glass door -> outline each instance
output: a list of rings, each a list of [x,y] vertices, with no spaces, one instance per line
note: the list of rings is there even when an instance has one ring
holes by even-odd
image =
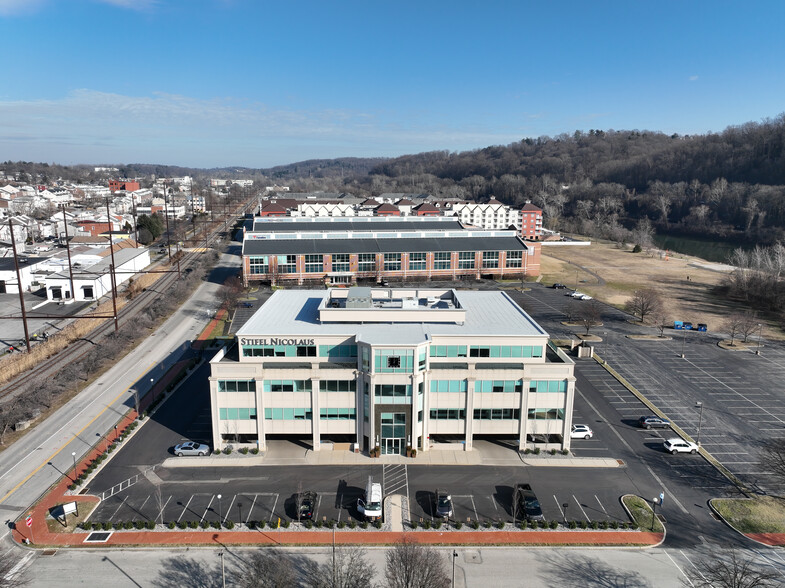
[[[387,454],[404,455],[406,446],[405,444],[406,426],[406,413],[382,413],[381,417],[381,449],[383,454]]]

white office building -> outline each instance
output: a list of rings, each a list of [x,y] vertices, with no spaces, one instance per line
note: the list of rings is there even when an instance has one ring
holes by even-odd
[[[264,450],[269,439],[301,440],[319,450],[324,442],[354,444],[365,452],[378,447],[382,453],[403,453],[410,447],[422,451],[448,447],[471,450],[474,439],[507,439],[522,449],[543,441],[542,448],[568,449],[574,391],[574,364],[565,353],[549,343],[549,335],[504,292],[355,287],[346,289],[276,291],[237,333],[235,343],[222,349],[211,361],[210,393],[214,448],[256,446]]]

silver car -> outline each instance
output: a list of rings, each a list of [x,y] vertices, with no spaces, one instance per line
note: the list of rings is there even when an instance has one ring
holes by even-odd
[[[179,457],[186,456],[204,456],[209,454],[211,449],[206,445],[191,441],[187,441],[174,447],[174,454]]]

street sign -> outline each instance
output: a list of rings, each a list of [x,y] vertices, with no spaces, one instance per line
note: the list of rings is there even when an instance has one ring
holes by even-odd
[[[27,516],[25,520],[26,525],[27,527],[31,527],[33,522],[33,520],[31,516]]]

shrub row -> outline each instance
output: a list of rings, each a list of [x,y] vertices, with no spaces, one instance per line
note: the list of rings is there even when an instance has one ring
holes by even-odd
[[[74,490],[85,482],[89,475],[93,473],[102,462],[109,456],[107,455],[113,452],[115,448],[115,444],[110,444],[106,450],[88,463],[85,469],[76,479],[73,483],[68,486],[68,490]],[[132,431],[138,426],[138,422],[134,421],[127,426],[120,434],[118,437],[120,441],[125,440]]]
[[[523,453],[528,455],[529,454],[539,455],[541,452],[541,448],[536,447],[532,449],[528,447],[524,449]],[[563,455],[568,455],[570,451],[566,449],[558,450],[553,448],[547,451],[551,455],[555,455],[559,453]]]
[[[632,523],[612,521],[594,521],[588,522],[584,520],[582,521],[568,521],[565,525],[571,529],[581,528],[582,529],[638,529],[637,523]],[[443,525],[447,525],[451,524],[453,529],[461,529],[464,523],[461,521],[455,521],[450,523],[439,520],[425,520],[421,522],[411,521],[410,526],[414,529],[421,527],[425,529],[440,529]],[[556,520],[549,521],[522,521],[517,524],[518,528],[523,529],[556,529],[563,524]],[[474,520],[467,523],[470,528],[477,530],[481,526],[487,529],[494,527],[498,529],[502,529],[506,526],[504,521],[481,521]]]
[[[109,531],[107,530],[134,529],[140,530],[145,529],[155,529],[155,521],[139,521],[109,522],[82,522],[77,525],[80,528],[84,530],[102,530]]]

